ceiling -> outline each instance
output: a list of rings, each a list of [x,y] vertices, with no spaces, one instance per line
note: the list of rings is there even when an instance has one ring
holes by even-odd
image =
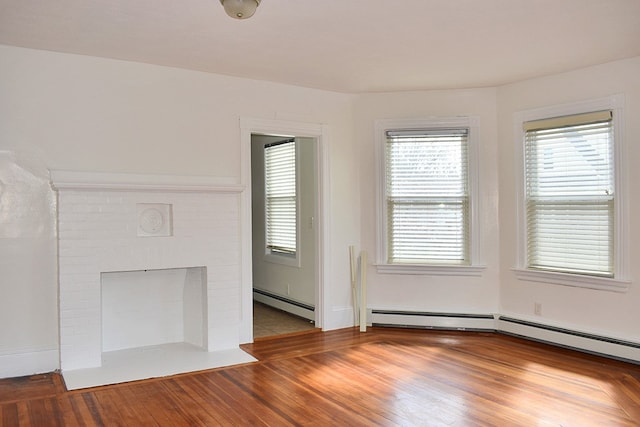
[[[493,86],[640,55],[640,0],[263,0],[253,18],[240,21],[228,17],[217,0],[0,0],[0,44],[141,62],[348,93],[481,87]]]

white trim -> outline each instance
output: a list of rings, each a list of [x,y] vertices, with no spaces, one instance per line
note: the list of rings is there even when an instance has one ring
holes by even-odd
[[[328,293],[324,281],[329,276],[327,270],[331,253],[330,242],[330,191],[329,160],[329,128],[326,124],[305,123],[281,120],[240,118],[241,146],[241,183],[245,189],[240,199],[241,245],[241,295],[242,315],[240,325],[240,343],[253,342],[252,307],[253,293],[252,278],[251,169],[251,134],[275,135],[289,137],[309,137],[316,138],[318,173],[317,228],[317,242],[318,246],[317,257],[316,300],[315,321],[316,327],[322,328],[329,317]]]
[[[494,314],[459,314],[437,313],[428,313],[428,315],[418,312],[404,311],[387,313],[383,313],[378,312],[374,309],[368,309],[368,325],[374,324],[387,326],[388,325],[430,329],[476,330],[496,331],[496,319]]]
[[[510,317],[507,315],[501,315],[496,317],[496,329],[501,332],[516,335],[524,338],[570,348],[575,350],[598,354],[602,356],[622,359],[630,361],[640,362],[640,349],[602,340],[595,337],[591,338],[589,333],[566,328],[548,323],[542,323],[531,320],[532,325],[536,324],[543,327],[537,327],[526,324],[529,320],[520,317],[511,317],[518,321],[524,320],[524,324],[510,322],[502,319],[503,316]],[[567,331],[565,332],[543,329],[547,327],[556,328]],[[636,341],[632,344],[639,344]],[[604,337],[614,339],[613,337]]]
[[[560,285],[585,288],[599,290],[605,290],[619,292],[626,292],[629,288],[631,282],[627,280],[623,280],[582,275],[571,274],[556,272],[539,271],[522,268],[515,268],[511,270],[514,271],[518,279],[536,282],[547,283],[551,283]]]
[[[481,276],[486,267],[486,266],[477,265],[473,266],[461,265],[455,265],[449,266],[443,265],[439,265],[401,264],[376,264],[377,273],[386,274],[424,275],[441,276]]]
[[[479,142],[480,120],[478,116],[436,117],[405,119],[380,119],[375,122],[376,190],[377,224],[376,265],[378,273],[438,275],[465,276],[480,276],[485,267],[481,263],[479,221],[478,217],[480,212],[479,181],[478,148]],[[456,128],[469,127],[468,148],[468,174],[470,217],[470,265],[436,265],[418,264],[414,265],[388,264],[386,230],[387,219],[385,190],[386,186],[384,145],[385,145],[385,131],[391,129],[406,129],[449,128]]]
[[[0,378],[18,377],[23,376],[51,372],[60,368],[59,350],[55,349],[43,349],[41,350],[34,350],[11,354],[0,355]]]
[[[630,282],[629,274],[628,207],[628,182],[626,149],[624,141],[624,119],[623,114],[624,96],[620,94],[603,98],[539,108],[514,113],[514,126],[516,178],[516,228],[517,243],[516,256],[516,265],[513,269],[518,279],[583,288],[624,292],[628,290]],[[524,194],[524,139],[523,122],[591,112],[602,110],[613,110],[615,194],[615,248],[614,279],[531,270],[526,268],[526,216]]]
[[[291,303],[274,298],[270,296],[259,293],[253,293],[253,299],[266,305],[282,310],[286,311],[300,317],[311,321],[315,320],[314,310],[310,310],[296,305]]]
[[[123,173],[99,173],[70,171],[50,170],[50,177],[53,187],[59,190],[89,190],[112,191],[159,191],[182,192],[216,192],[239,193],[244,190],[244,186],[236,183],[227,178],[218,178],[206,176],[160,175],[133,174]]]
[[[268,135],[272,136],[295,137],[320,137],[325,130],[326,126],[322,124],[297,122],[293,121],[280,120],[262,119],[240,118],[240,126],[241,130],[251,129],[251,133]]]

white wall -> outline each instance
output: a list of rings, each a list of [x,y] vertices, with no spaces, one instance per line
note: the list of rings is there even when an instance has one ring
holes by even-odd
[[[636,164],[640,159],[640,74],[640,57],[592,67],[572,72],[525,81],[498,88],[499,158],[500,188],[500,225],[501,229],[500,252],[501,313],[534,321],[633,341],[640,342],[640,290],[637,285],[640,269],[637,261],[640,256],[640,230],[637,219],[640,212],[640,195],[636,187],[640,179],[640,171]],[[516,144],[521,143],[514,138],[514,112],[605,97],[621,93],[625,97],[623,140],[627,151],[629,197],[628,201],[630,224],[629,230],[631,275],[632,280],[628,292],[620,293],[522,281],[517,279],[511,270],[516,264],[516,172],[514,165]],[[542,303],[542,316],[534,316],[534,302]]]
[[[31,154],[48,169],[59,170],[215,176],[233,182],[240,182],[240,117],[294,121],[327,125],[329,134],[327,150],[331,176],[329,209],[331,213],[328,246],[330,253],[326,295],[330,304],[329,311],[337,314],[323,323],[327,329],[347,326],[341,309],[349,304],[348,295],[333,289],[349,283],[349,265],[345,255],[349,244],[358,243],[358,210],[346,202],[358,198],[358,183],[353,168],[355,152],[352,146],[352,95],[343,94],[136,63],[0,46],[0,150]],[[46,366],[57,365],[57,311],[55,265],[55,241],[50,233],[44,240],[25,242],[24,257],[16,255],[10,258],[13,265],[8,276],[3,263],[0,284],[0,313],[9,313],[12,320],[0,322],[0,356],[11,356],[13,360],[26,360],[41,348],[49,351]],[[0,240],[0,252],[10,252],[20,248],[23,242],[18,238],[32,232],[27,224],[11,223],[2,215],[0,225],[10,237]],[[42,371],[40,367],[28,363],[18,371],[8,371],[5,364],[1,364],[0,377]],[[53,223],[52,210],[41,218],[45,229]],[[17,167],[17,162],[9,162],[8,167]],[[29,271],[23,277],[18,271]]]
[[[369,253],[368,280],[368,306],[377,309],[487,314],[496,312],[499,298],[498,267],[498,204],[496,90],[486,89],[370,94],[359,96],[356,105],[356,119],[357,143],[359,148],[361,191],[361,220],[362,248]],[[374,264],[376,257],[376,187],[374,122],[378,119],[449,117],[455,116],[476,116],[480,118],[479,133],[479,218],[481,263],[488,266],[480,277],[377,274]]]
[[[42,372],[55,370],[59,367],[58,346],[57,283],[55,220],[56,200],[50,188],[46,165],[30,153],[17,154],[3,151],[0,146],[0,377],[23,375],[34,370]],[[0,90],[0,106],[6,103]],[[0,136],[0,143],[5,140]],[[0,111],[0,122],[3,115]]]

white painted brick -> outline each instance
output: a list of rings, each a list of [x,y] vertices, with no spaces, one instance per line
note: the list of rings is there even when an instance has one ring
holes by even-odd
[[[59,245],[61,356],[63,370],[100,365],[102,338],[101,327],[100,276],[101,272],[191,267],[202,266],[206,268],[208,280],[205,287],[209,324],[208,338],[210,349],[228,348],[233,342],[237,347],[238,339],[237,325],[240,317],[239,195],[233,194],[208,194],[197,193],[126,191],[95,191],[61,190],[59,194],[58,219]],[[173,237],[137,237],[137,203],[163,203],[172,205],[173,219]],[[153,319],[157,312],[150,311],[129,315],[142,320]],[[169,303],[167,310],[175,315],[179,309]],[[175,332],[162,332],[169,337]]]

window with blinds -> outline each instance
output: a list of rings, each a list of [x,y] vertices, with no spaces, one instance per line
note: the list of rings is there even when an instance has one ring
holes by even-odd
[[[614,277],[614,159],[612,111],[596,112],[528,122],[524,123],[525,187],[527,255],[527,268],[537,270],[605,277]]]
[[[465,128],[450,129],[388,130],[386,134],[385,154],[387,239],[387,263],[394,264],[470,265],[469,242],[468,139],[469,130]]]
[[[296,145],[294,139],[264,145],[265,169],[265,194],[266,242],[267,250],[274,254],[288,255],[292,256],[296,254],[297,246],[297,208],[296,185]]]

